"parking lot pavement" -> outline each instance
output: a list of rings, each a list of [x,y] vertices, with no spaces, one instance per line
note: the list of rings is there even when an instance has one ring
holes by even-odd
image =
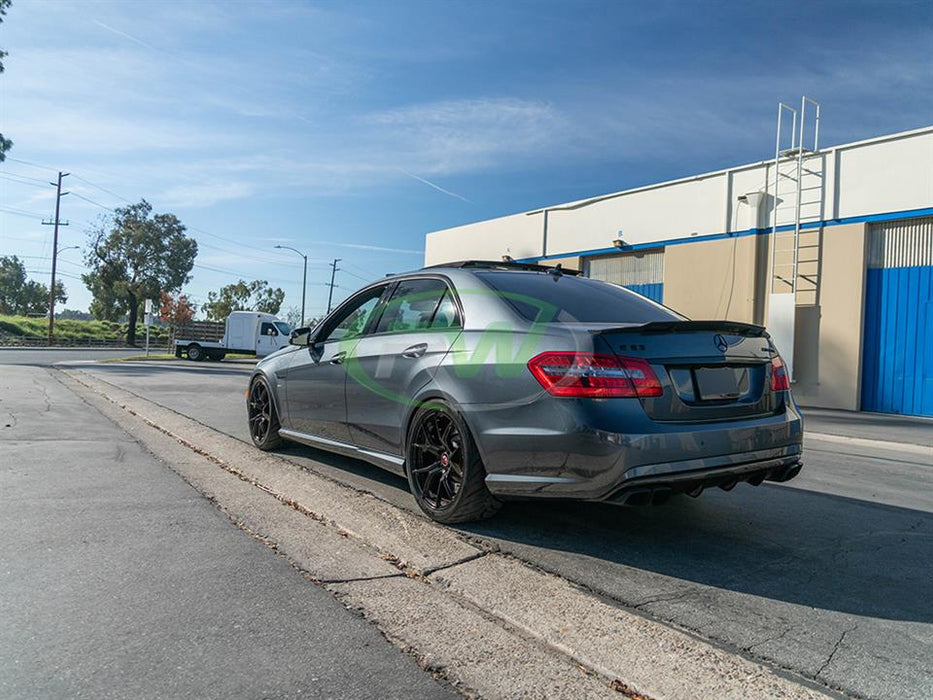
[[[740,485],[730,493],[706,492],[696,500],[684,497],[657,508],[624,508],[594,504],[554,503],[511,503],[493,520],[462,529],[507,553],[580,584],[624,606],[692,630],[701,635],[857,695],[882,698],[933,698],[933,615],[928,590],[933,568],[933,464],[911,444],[905,451],[862,444],[845,445],[807,437],[805,444],[805,467],[800,477],[787,484]],[[85,368],[99,377],[248,442],[243,397],[249,370],[218,365],[175,365],[153,366],[114,364]],[[293,445],[280,453],[305,467],[374,494],[400,507],[415,509],[405,481],[364,463]]]
[[[804,408],[805,427],[808,432],[853,438],[921,445],[933,449],[933,418],[882,414],[812,408]]]
[[[56,697],[253,697],[436,698],[456,696],[394,647],[379,632],[299,574],[285,559],[238,530],[227,518],[130,437],[64,387],[46,369],[0,366],[0,526],[4,534],[0,547],[0,698]]]

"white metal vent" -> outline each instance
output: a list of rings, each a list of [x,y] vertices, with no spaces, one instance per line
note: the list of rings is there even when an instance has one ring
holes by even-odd
[[[868,268],[889,268],[933,265],[933,217],[915,218],[875,223],[870,225],[869,236]]]
[[[663,283],[663,248],[661,248],[588,259],[586,262],[585,273],[588,277],[625,286],[653,284]]]

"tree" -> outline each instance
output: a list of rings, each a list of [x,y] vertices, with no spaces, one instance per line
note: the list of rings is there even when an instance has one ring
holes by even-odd
[[[48,314],[49,306],[49,287],[33,280],[28,280],[24,266],[17,256],[5,256],[0,258],[0,313],[15,315],[39,315]],[[56,301],[63,304],[68,300],[64,287],[61,282],[56,282]]]
[[[70,309],[65,308],[60,312],[56,312],[56,319],[69,320],[91,321],[95,319],[91,314],[85,311]]]
[[[174,214],[153,214],[151,205],[144,198],[139,203],[116,209],[111,220],[105,219],[89,231],[89,243],[85,261],[91,272],[81,277],[93,296],[90,312],[98,319],[115,320],[124,314],[128,315],[127,343],[135,346],[137,322],[144,300],[159,298],[162,292],[175,292],[188,282],[198,248],[195,240],[184,235],[185,227]]]
[[[241,279],[237,283],[224,286],[219,292],[208,292],[208,302],[201,307],[209,320],[222,321],[233,311],[245,310],[276,314],[279,310],[284,299],[285,293],[281,288],[272,288],[266,280],[255,280],[248,283]]]
[[[159,318],[162,322],[167,322],[173,330],[188,323],[194,316],[196,312],[196,306],[188,301],[187,295],[181,294],[177,298],[173,298],[170,294],[163,292],[160,297]]]
[[[6,157],[6,153],[11,149],[13,142],[9,139],[4,137],[2,133],[0,133],[0,162],[4,161]],[[11,5],[11,0],[0,0],[0,23],[2,23],[7,10]],[[0,73],[3,73],[4,69],[2,60],[8,55],[7,52],[0,50]]]
[[[296,328],[300,326],[302,321],[301,316],[301,308],[297,306],[291,306],[285,313],[284,319],[292,328]]]

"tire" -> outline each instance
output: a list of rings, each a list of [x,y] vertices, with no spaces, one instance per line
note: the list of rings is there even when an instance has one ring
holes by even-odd
[[[252,441],[261,450],[268,451],[280,447],[284,442],[278,433],[280,425],[271,391],[268,384],[264,378],[258,377],[250,386],[247,399],[248,427]]]
[[[407,473],[410,489],[422,511],[434,520],[446,524],[461,523],[489,518],[499,510],[502,504],[492,496],[485,484],[486,472],[475,443],[462,417],[444,402],[431,401],[417,411],[411,423],[406,443]]]
[[[185,354],[188,360],[199,362],[204,360],[205,356],[204,350],[198,344],[192,344],[187,346]]]

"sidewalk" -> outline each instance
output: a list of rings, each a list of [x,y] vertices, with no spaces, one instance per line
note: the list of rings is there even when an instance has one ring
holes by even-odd
[[[802,407],[806,433],[819,433],[859,439],[903,443],[933,447],[933,418],[926,418],[898,415]]]
[[[223,512],[191,488],[135,440],[61,384],[46,368],[0,367],[0,525],[5,534],[0,547],[0,697],[139,697],[218,698],[241,697],[451,698],[457,695],[420,669],[414,659],[395,648],[376,629],[300,574],[286,559],[235,527]]]

